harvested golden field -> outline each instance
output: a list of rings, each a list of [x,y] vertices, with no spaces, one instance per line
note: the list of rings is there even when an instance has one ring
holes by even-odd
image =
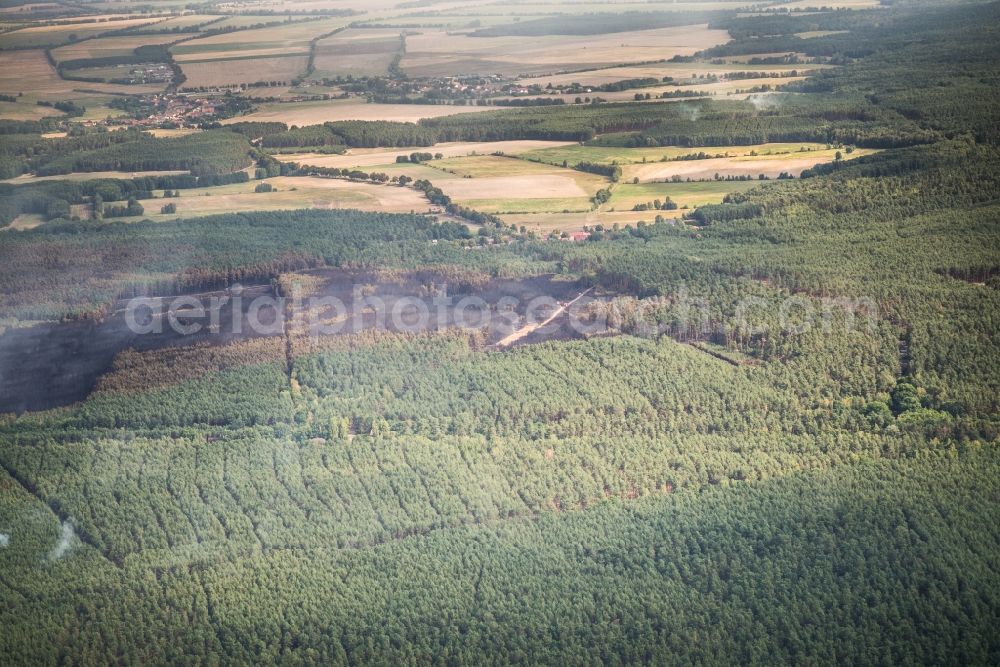
[[[61,63],[72,60],[132,55],[135,49],[143,45],[166,44],[181,39],[184,35],[138,35],[107,37],[88,40],[56,48],[51,51],[57,62]]]
[[[458,178],[457,176],[426,166],[426,163],[417,164],[409,163],[393,163],[368,167],[364,169],[365,171],[381,173],[385,173],[391,177],[405,175],[415,180],[421,179],[428,180],[439,186],[444,181]]]
[[[399,30],[357,29],[349,29],[317,42],[315,64],[316,77],[357,76],[376,76],[386,74],[390,65],[402,50],[402,41]]]
[[[440,153],[446,158],[485,155],[501,152],[507,155],[518,155],[532,151],[558,148],[578,145],[570,142],[540,141],[525,140],[519,141],[484,142],[463,142],[443,143],[428,147],[396,148],[352,149],[341,155],[307,153],[278,155],[279,160],[315,166],[341,168],[370,167],[394,163],[397,156],[418,152]]]
[[[147,131],[150,135],[160,138],[185,136],[201,131],[193,128],[177,128],[171,129],[153,128]]]
[[[761,174],[773,179],[783,172],[798,176],[803,171],[816,165],[834,161],[837,149],[826,149],[821,151],[813,151],[802,154],[748,156],[629,165],[623,168],[623,181],[630,182],[637,177],[640,183],[668,180],[675,176],[685,179],[697,180],[712,179],[716,176],[750,176],[755,178]],[[857,149],[851,155],[841,151],[845,160],[877,152],[869,149]]]
[[[0,17],[7,18],[5,15],[18,13],[24,11],[35,11],[49,9],[55,9],[61,7],[60,3],[46,2],[40,3],[26,3],[22,5],[17,5],[0,7]]]
[[[569,68],[594,67],[613,64],[668,59],[675,55],[686,55],[728,41],[728,33],[701,25],[600,35],[528,37],[472,37],[431,30],[407,38],[407,52],[401,63],[403,71],[414,76],[435,76],[500,73],[510,75],[536,72],[540,73]]]
[[[782,10],[800,10],[812,8],[823,7],[831,9],[861,9],[881,6],[880,0],[793,0],[790,2],[769,6],[768,9],[780,8]]]
[[[613,228],[616,224],[620,226],[633,225],[640,221],[652,223],[658,215],[668,218],[680,217],[685,211],[647,211],[643,212],[623,211],[602,211],[584,211],[565,213],[523,213],[507,214],[502,216],[503,222],[525,228],[543,236],[554,233],[582,231],[584,227],[591,227],[602,225],[607,228]]]
[[[680,88],[680,90],[691,91],[719,97],[725,96],[737,99],[745,99],[751,95],[760,93],[759,89],[756,93],[751,91],[754,87],[767,86],[773,87],[804,81],[807,76],[798,76],[794,77],[776,78],[766,77],[737,80],[724,80],[712,83],[701,84]],[[678,90],[679,88],[674,87],[666,90]]]
[[[520,212],[585,211],[590,209],[590,197],[607,183],[602,177],[591,174],[510,158],[482,155],[471,157],[458,157],[418,164],[401,163],[367,164],[363,168],[372,172],[382,172],[393,176],[406,175],[414,179],[425,179],[430,181],[458,203],[483,211],[495,213]],[[300,156],[285,155],[282,159],[331,166],[325,159],[351,157],[347,156],[323,156],[302,160]],[[356,156],[375,160],[385,160],[390,154],[382,152]],[[465,153],[472,144],[454,144],[452,152]],[[518,144],[523,142],[497,142],[501,143]]]
[[[196,14],[190,14],[173,18],[166,20],[140,29],[138,32],[148,33],[161,31],[165,32],[177,29],[181,29],[205,25],[213,22],[212,28],[218,27],[221,22],[213,24],[216,20],[224,18],[220,15]],[[178,38],[186,35],[177,35]]]
[[[375,10],[386,10],[395,8],[400,4],[398,0],[295,0],[295,10],[304,13],[311,12],[349,9],[354,11],[370,13]],[[258,12],[280,12],[288,10],[288,3],[284,0],[262,0],[253,4],[253,9]],[[248,9],[245,2],[228,2],[217,5],[218,9],[224,11],[239,11]],[[435,6],[439,3],[430,3]]]
[[[261,104],[257,112],[223,121],[223,124],[245,121],[278,121],[300,126],[320,124],[325,122],[345,120],[383,120],[405,122],[415,122],[423,118],[429,118],[496,109],[488,106],[427,105],[411,104],[372,104],[357,100],[329,100],[302,102]]]
[[[536,176],[552,174],[572,175],[579,174],[587,178],[589,182],[594,179],[598,182],[604,183],[604,179],[594,175],[561,168],[556,166],[543,164],[517,159],[513,157],[489,155],[477,155],[479,156],[453,158],[434,161],[428,164],[434,168],[451,174],[459,178],[476,179],[499,176]]]
[[[792,72],[805,73],[829,68],[829,65],[748,65],[739,63],[719,64],[703,62],[676,63],[665,62],[652,65],[614,67],[534,77],[521,80],[524,85],[535,85],[546,86],[550,83],[555,86],[577,83],[583,86],[596,86],[631,79],[655,77],[661,79],[668,76],[678,80],[682,80],[705,75],[714,75],[723,78],[728,72],[745,71],[776,73]],[[779,83],[786,79],[773,79]],[[603,97],[607,97],[606,93],[598,93]]]
[[[77,83],[62,80],[46,58],[44,51],[36,50],[0,51],[0,91],[10,94],[22,92],[34,99],[69,93]]]
[[[767,4],[759,0],[748,2],[737,0],[675,2],[671,0],[640,2],[605,3],[592,0],[580,2],[576,0],[561,0],[555,1],[516,2],[517,13],[521,15],[558,14],[569,15],[615,11],[616,6],[625,5],[629,8],[618,11],[641,11],[633,7],[638,3],[644,12],[672,11],[677,12],[704,11],[707,7],[713,9],[738,9],[757,4]],[[464,11],[472,15],[501,14],[512,15],[511,4],[502,0],[492,0],[477,7],[468,7],[463,10],[456,10],[455,14]]]
[[[591,194],[581,186],[572,176],[563,174],[541,174],[536,175],[502,176],[488,176],[472,179],[452,179],[442,183],[440,187],[456,200],[465,201],[520,199],[588,199]]]
[[[796,36],[802,39],[808,39],[846,33],[850,31],[842,30],[818,30],[816,31],[811,31],[795,33]]]
[[[221,49],[217,52],[188,54],[174,58],[179,64],[192,63],[222,62],[233,60],[255,61],[260,58],[271,57],[296,56],[308,56],[308,49],[294,48],[287,48],[279,46],[268,48],[243,48],[244,45],[237,45],[230,49]]]
[[[0,51],[0,91],[9,94],[25,93],[26,101],[78,99],[87,96],[93,97],[94,91],[112,94],[130,94],[162,91],[163,86],[142,85],[138,86],[84,82],[67,81],[60,78],[55,70],[49,63],[42,49],[32,49],[13,51]],[[84,90],[91,92],[77,92]]]
[[[185,174],[190,173],[186,171],[140,171],[132,172],[110,171],[102,172],[86,172],[40,177],[26,174],[13,178],[0,181],[4,183],[17,184],[27,184],[45,181],[59,180],[80,181],[103,178],[116,179],[130,179],[145,176],[159,176]]]
[[[430,180],[459,203],[487,212],[555,212],[567,210],[589,210],[592,195],[607,184],[606,179],[596,175],[530,162],[509,157],[482,156],[447,159],[433,162],[431,168],[442,174]]]
[[[243,211],[346,208],[373,211],[407,213],[412,211],[423,212],[430,210],[429,202],[415,189],[390,185],[379,185],[313,177],[279,177],[266,180],[278,191],[258,194],[254,190],[259,181],[207,188],[180,191],[181,196],[165,199],[141,200],[146,212],[141,218],[161,220]],[[160,208],[167,203],[174,203],[177,209],[175,214],[160,214]]]
[[[281,85],[261,87],[249,87],[234,92],[242,97],[253,100],[263,100],[267,102],[298,97],[303,94],[310,94],[309,92],[303,93],[303,89],[298,86],[293,85],[293,82],[289,82],[289,85]],[[325,88],[317,94],[326,94],[330,92],[330,88]]]
[[[249,59],[219,60],[204,62],[189,62],[181,63],[181,68],[186,78],[183,87],[188,88],[216,87],[246,83],[255,83],[263,81],[288,81],[304,73],[309,58],[304,55],[292,56],[264,57]]]
[[[328,18],[315,20],[294,21],[290,23],[264,28],[239,31],[201,38],[185,42],[173,47],[171,51],[178,62],[195,61],[281,54],[285,55],[308,54],[311,40],[321,35],[344,26],[350,21],[346,18]]]
[[[470,33],[474,28],[483,28],[509,24],[514,20],[513,15],[486,14],[475,12],[474,8],[470,8],[474,13],[461,14],[462,6],[456,6],[449,9],[447,13],[434,13],[433,18],[432,28],[438,30],[445,30],[458,34]],[[358,22],[358,27],[374,26],[379,27],[390,26],[395,29],[407,29],[413,31],[421,31],[428,28],[428,17],[427,13],[414,12],[409,14],[395,14],[385,13],[387,17],[380,19],[370,14],[363,20]]]
[[[110,13],[89,15],[85,17],[88,22],[91,21],[104,22],[140,18],[147,18],[134,13]],[[70,16],[59,17],[48,20],[53,23],[81,23],[81,17]]]
[[[16,217],[11,224],[6,227],[0,229],[19,230],[25,230],[32,229],[39,226],[45,222],[44,216],[37,214],[21,214]]]
[[[692,209],[704,205],[721,203],[728,193],[740,192],[765,184],[773,183],[775,181],[716,181],[682,183],[650,183],[640,184],[622,183],[613,187],[611,199],[601,207],[601,211],[630,211],[637,205],[648,204],[658,200],[664,202],[669,198],[680,208]],[[675,213],[671,211],[654,210],[645,212],[654,216],[658,214]]]
[[[211,26],[213,29],[228,28],[246,28],[275,20],[274,17],[255,15],[229,15]]]
[[[651,96],[650,102],[681,102],[685,98],[675,98],[659,99],[663,93],[675,93],[679,91],[689,94],[692,100],[700,96],[707,97],[725,97],[743,99],[753,94],[759,94],[761,91],[749,92],[756,86],[769,86],[773,87],[805,80],[806,76],[778,78],[765,77],[737,80],[722,80],[708,83],[682,86],[668,85],[647,87],[611,92],[600,92],[589,94],[611,102],[633,101],[637,93]],[[580,93],[546,96],[561,99],[568,104],[572,104],[581,94]]]
[[[74,35],[80,40],[107,32],[154,23],[162,20],[162,18],[134,18],[136,19],[113,20],[89,23],[62,23],[55,25],[32,26],[0,35],[0,49],[42,47],[53,46],[73,41],[70,36]]]
[[[702,147],[680,147],[676,146],[637,148],[580,145],[575,143],[528,152],[521,155],[526,159],[536,160],[559,166],[564,162],[571,167],[581,162],[590,162],[602,164],[618,163],[622,165],[669,161],[682,157],[704,153],[713,157],[778,156],[794,154],[798,156],[802,153],[827,150],[829,145],[810,142],[795,142],[793,143],[772,143],[744,146]]]

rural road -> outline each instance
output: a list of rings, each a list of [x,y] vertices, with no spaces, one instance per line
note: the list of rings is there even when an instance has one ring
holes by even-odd
[[[589,287],[567,303],[561,305],[547,319],[540,323],[530,323],[510,334],[496,343],[496,348],[501,349],[508,347],[537,330],[547,326],[580,299],[594,289]]]

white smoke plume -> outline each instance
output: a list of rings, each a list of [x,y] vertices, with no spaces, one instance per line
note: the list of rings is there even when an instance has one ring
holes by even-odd
[[[0,533],[0,548],[8,546],[10,542],[10,537],[8,534]]]
[[[53,560],[59,559],[67,553],[73,546],[75,536],[75,532],[73,527],[72,518],[61,523],[61,533],[59,541],[50,553],[49,558]]]
[[[679,112],[686,115],[688,120],[693,121],[697,121],[700,116],[701,111],[699,107],[687,104],[681,104],[676,108]]]
[[[772,110],[779,108],[783,105],[780,96],[771,94],[759,94],[757,95],[753,95],[747,98],[747,101],[752,104],[757,111]]]

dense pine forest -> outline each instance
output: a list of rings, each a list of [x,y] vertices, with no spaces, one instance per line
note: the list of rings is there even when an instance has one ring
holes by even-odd
[[[697,20],[728,31],[733,40],[675,62],[793,53],[829,64],[760,104],[752,99],[570,104],[464,113],[412,122],[348,120],[304,125],[250,120],[160,139],[134,129],[43,138],[51,121],[0,121],[0,176],[62,176],[101,171],[166,171],[182,173],[0,183],[0,259],[0,361],[6,338],[42,326],[89,326],[117,313],[122,300],[258,285],[280,296],[336,271],[361,275],[368,291],[411,280],[427,295],[445,281],[466,295],[500,282],[546,277],[599,297],[580,312],[610,326],[601,334],[502,347],[466,330],[377,331],[316,338],[294,320],[274,335],[118,353],[81,402],[0,418],[0,664],[753,664],[1000,664],[1000,275],[1000,3],[895,3],[874,9],[748,14],[712,9]],[[339,157],[356,149],[401,148],[400,169],[434,170],[435,143],[506,140],[569,140],[572,150],[750,146],[772,142],[810,142],[879,151],[810,167],[794,178],[769,179],[666,218],[589,228],[579,241],[548,238],[471,208],[391,213],[339,208],[234,212],[166,220],[80,218],[80,207],[202,193],[215,187],[322,180],[361,181],[394,193],[413,185],[432,207],[446,197],[434,182],[279,162],[271,154],[293,148]],[[565,20],[556,34],[548,17],[476,28],[469,38],[601,34],[608,13]],[[612,16],[618,30],[678,25],[671,14],[648,11]],[[622,165],[579,159],[572,174],[618,184]],[[44,218],[34,229],[15,228],[24,214]]]

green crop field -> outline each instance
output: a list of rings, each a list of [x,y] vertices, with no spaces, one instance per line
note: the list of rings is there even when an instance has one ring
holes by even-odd
[[[53,47],[115,31],[143,26],[155,23],[159,20],[151,17],[130,19],[74,23],[70,22],[44,26],[30,26],[0,34],[0,49],[20,49],[38,47]]]

